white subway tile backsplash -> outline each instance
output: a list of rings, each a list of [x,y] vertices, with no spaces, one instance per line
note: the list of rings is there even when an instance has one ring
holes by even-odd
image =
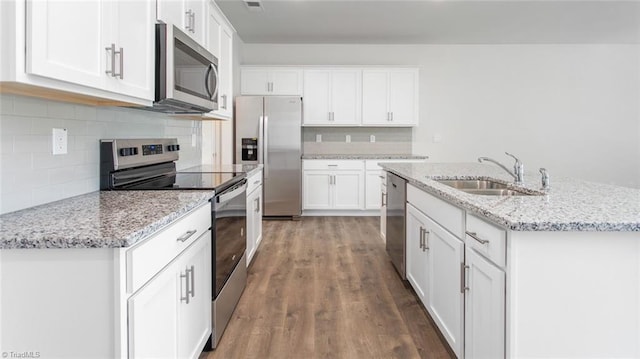
[[[0,94],[0,114],[5,115],[9,115],[13,114],[14,110],[14,103],[13,105],[14,96],[8,95]]]
[[[199,138],[196,147],[191,147],[191,133],[201,134],[201,122],[181,119],[177,120],[167,115],[135,109],[92,107],[11,95],[0,95],[0,110],[0,214],[93,191],[99,190],[99,140],[107,138],[131,138],[176,137],[182,146],[178,168],[190,167],[201,164],[201,142]],[[54,156],[51,152],[51,128],[68,128],[68,154]]]
[[[47,105],[47,113],[50,118],[65,119],[76,119],[76,106],[71,106],[65,103],[57,102],[53,101],[49,101]]]
[[[47,102],[39,99],[33,98],[28,97],[16,96],[13,101],[14,105],[14,114],[22,116],[39,117],[47,117]]]

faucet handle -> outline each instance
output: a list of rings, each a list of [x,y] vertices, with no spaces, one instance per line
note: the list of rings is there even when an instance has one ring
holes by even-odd
[[[542,189],[545,190],[549,190],[550,188],[550,177],[547,170],[544,168],[540,168],[539,171],[541,173],[542,177],[541,179],[542,183]]]
[[[517,157],[512,154],[511,154],[507,152],[505,152],[505,154],[513,158],[516,162],[517,163],[521,162],[520,161]]]

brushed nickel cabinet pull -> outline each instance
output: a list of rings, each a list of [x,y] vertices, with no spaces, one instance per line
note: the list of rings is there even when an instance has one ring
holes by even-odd
[[[191,265],[191,268],[186,270],[187,274],[188,272],[190,276],[190,289],[188,286],[187,291],[187,296],[190,294],[192,298],[195,296],[195,278],[194,280],[195,274],[195,269],[194,265]]]
[[[426,230],[426,227],[424,231],[425,233],[425,241],[424,250],[428,250],[430,249],[429,244],[429,239],[430,231]]]
[[[111,69],[106,69],[105,73],[113,77],[117,76],[115,74],[115,45],[113,42],[110,47],[106,47],[105,49],[109,54],[110,52],[111,62]]]
[[[189,284],[188,271],[184,273],[186,274],[180,274],[181,282],[181,294],[180,301],[185,301],[187,305],[188,303],[189,305]],[[185,280],[184,282],[186,287],[185,294],[186,295],[182,296],[182,278],[186,279]]]
[[[191,236],[197,232],[197,230],[190,230],[181,236],[177,238],[177,241],[184,242],[190,238]]]
[[[479,238],[476,232],[472,232],[466,231],[466,234],[473,238],[475,240],[479,242],[484,245],[484,244],[488,244],[490,241]]]

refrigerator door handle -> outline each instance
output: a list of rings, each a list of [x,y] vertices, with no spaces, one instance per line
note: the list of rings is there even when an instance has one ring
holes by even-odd
[[[264,148],[263,143],[264,135],[263,137],[264,121],[264,116],[259,116],[259,120],[258,141],[258,147],[256,150],[259,152],[258,161],[260,164],[264,164]]]
[[[263,155],[264,177],[265,179],[269,177],[268,156],[268,116],[263,116],[263,152],[262,150]]]

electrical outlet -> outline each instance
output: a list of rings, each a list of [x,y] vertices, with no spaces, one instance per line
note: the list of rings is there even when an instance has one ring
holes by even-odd
[[[375,135],[370,135],[370,141],[371,143],[375,143],[376,141]]]
[[[320,143],[321,141],[322,143],[322,135],[320,134],[316,134],[316,142]]]
[[[197,137],[195,133],[193,135],[192,133],[191,139],[191,143],[192,147],[196,147],[197,145]]]
[[[52,128],[52,142],[53,146],[52,151],[53,155],[59,155],[68,153],[68,142],[67,129]]]
[[[345,142],[350,143],[351,141],[351,137],[350,135],[346,135],[345,138]]]

